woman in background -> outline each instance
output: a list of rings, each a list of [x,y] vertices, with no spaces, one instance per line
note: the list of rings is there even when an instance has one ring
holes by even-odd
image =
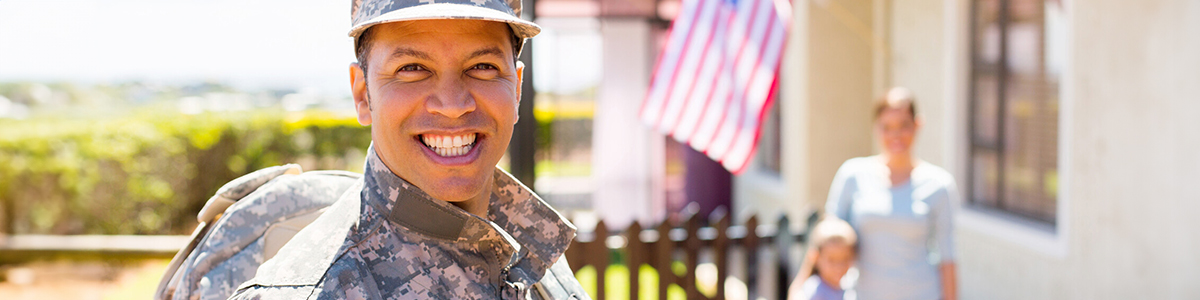
[[[903,88],[893,88],[875,105],[874,132],[883,153],[874,156],[853,158],[845,162],[835,175],[826,207],[826,215],[846,220],[858,233],[859,249],[857,265],[859,276],[854,287],[859,299],[869,300],[890,299],[956,299],[956,280],[954,259],[953,216],[958,197],[953,177],[944,169],[916,158],[911,152],[916,133],[921,126],[911,92]]]

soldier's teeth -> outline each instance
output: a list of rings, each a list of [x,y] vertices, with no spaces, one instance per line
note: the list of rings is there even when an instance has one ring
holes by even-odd
[[[468,135],[450,136],[421,135],[422,142],[439,156],[448,157],[465,155],[473,148],[476,138],[476,134],[466,134]]]

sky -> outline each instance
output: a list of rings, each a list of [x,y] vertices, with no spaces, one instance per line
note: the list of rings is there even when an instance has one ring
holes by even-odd
[[[0,81],[68,81],[84,83],[107,83],[133,80],[184,84],[202,81],[213,81],[248,89],[272,88],[299,89],[305,88],[332,95],[348,95],[349,64],[354,61],[351,40],[346,34],[349,27],[349,1],[311,0],[262,0],[246,1],[212,0],[4,0],[0,2]],[[535,41],[535,73],[543,74],[534,81],[537,90],[570,93],[598,84],[600,75],[600,41],[596,21],[548,20],[549,25]]]

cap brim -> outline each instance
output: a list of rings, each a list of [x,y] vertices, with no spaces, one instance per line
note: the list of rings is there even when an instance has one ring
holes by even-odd
[[[508,23],[518,38],[530,38],[540,33],[540,27],[533,23],[503,12],[485,7],[460,4],[444,3],[433,3],[400,9],[386,13],[361,23],[351,29],[348,35],[355,38],[371,26],[386,23],[403,21],[424,20],[455,19],[482,20]]]

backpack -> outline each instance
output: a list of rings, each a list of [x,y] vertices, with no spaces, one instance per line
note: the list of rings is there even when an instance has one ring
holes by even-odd
[[[206,203],[197,216],[199,223],[188,244],[174,256],[160,282],[155,295],[155,300],[181,300],[226,299],[244,282],[254,277],[259,266],[272,257],[297,233],[314,220],[345,193],[358,191],[362,174],[342,171],[323,171],[303,172],[298,165],[290,164],[262,169],[240,177],[224,185]]]

